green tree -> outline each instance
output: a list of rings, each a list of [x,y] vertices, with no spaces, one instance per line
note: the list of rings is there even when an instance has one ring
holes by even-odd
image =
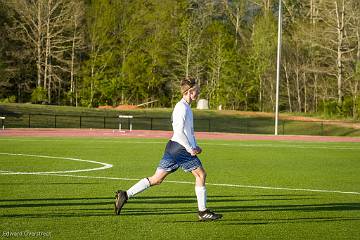
[[[214,21],[206,30],[204,34],[204,39],[206,39],[206,42],[204,41],[203,55],[206,60],[204,63],[207,68],[205,91],[211,107],[215,108],[220,105],[225,107],[227,104],[227,98],[230,93],[225,90],[229,90],[226,83],[232,80],[232,76],[228,74],[235,69],[231,67],[233,62],[233,56],[231,51],[234,45],[234,39],[231,34],[221,22]],[[230,71],[227,69],[231,69]]]
[[[95,1],[90,1],[86,11],[87,33],[88,44],[87,49],[89,57],[84,63],[82,70],[83,81],[80,84],[82,88],[80,99],[83,104],[93,107],[104,103],[99,101],[100,99],[104,99],[104,97],[100,97],[107,91],[103,91],[103,87],[107,88],[106,82],[101,82],[105,79],[108,79],[114,77],[114,61],[116,61],[116,53],[115,48],[117,29],[116,16],[117,10],[121,5],[118,1],[99,0]]]
[[[268,14],[263,16],[259,16],[256,20],[253,26],[253,30],[251,38],[251,47],[250,60],[252,68],[253,74],[256,79],[256,88],[259,95],[258,99],[259,107],[258,109],[261,111],[272,111],[275,105],[274,99],[275,89],[274,85],[275,83],[274,79],[275,69],[276,46],[277,26],[274,17]]]

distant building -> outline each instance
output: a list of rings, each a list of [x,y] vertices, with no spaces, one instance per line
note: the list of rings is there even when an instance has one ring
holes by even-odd
[[[204,99],[200,99],[197,103],[197,109],[204,110],[210,109],[209,108],[208,100]]]

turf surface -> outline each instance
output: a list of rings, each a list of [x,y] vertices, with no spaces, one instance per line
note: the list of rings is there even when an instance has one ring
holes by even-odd
[[[0,232],[2,239],[11,235],[15,238],[32,234],[42,238],[63,239],[360,239],[360,193],[360,179],[359,175],[360,163],[360,143],[321,143],[299,142],[247,141],[199,141],[204,151],[200,156],[208,175],[208,206],[218,212],[224,214],[223,219],[217,222],[197,222],[196,202],[192,175],[184,173],[180,170],[168,177],[168,181],[159,186],[151,188],[130,201],[125,206],[121,216],[113,216],[113,192],[118,189],[126,189],[135,183],[137,179],[151,175],[155,169],[164,149],[167,140],[103,138],[0,138],[0,170],[16,172],[47,172],[96,168],[102,166],[94,163],[65,159],[70,158],[88,160],[112,164],[112,168],[98,171],[67,173],[56,175],[12,175],[0,174]],[[44,157],[17,155],[8,155],[9,153],[40,155]],[[322,192],[310,190],[326,190],[356,193]],[[256,186],[291,188],[287,189],[257,188]],[[59,157],[61,158],[48,158],[44,156]],[[228,184],[222,186],[213,184]]]

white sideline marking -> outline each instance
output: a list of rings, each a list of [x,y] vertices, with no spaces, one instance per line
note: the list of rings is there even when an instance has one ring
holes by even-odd
[[[297,191],[312,192],[331,193],[348,194],[356,195],[360,195],[360,192],[339,191],[335,190],[323,190],[317,189],[295,188],[280,187],[262,186],[250,185],[230,184],[210,183],[206,183],[206,185],[215,186],[227,187],[242,188],[263,189],[274,190]],[[25,174],[39,175],[51,176],[72,177],[78,178],[99,179],[113,180],[132,181],[138,181],[141,179],[131,178],[108,177],[96,176],[75,175],[67,174],[57,174],[35,173],[27,173]],[[168,183],[183,184],[187,184],[194,185],[194,182],[180,181],[175,181],[165,180],[164,182]],[[20,174],[24,174],[25,173],[18,173]],[[12,173],[15,174],[17,173]]]
[[[107,169],[112,167],[113,165],[96,161],[90,160],[86,160],[74,158],[62,157],[49,156],[39,155],[23,154],[11,153],[4,153],[0,152],[0,155],[19,156],[24,156],[55,159],[60,159],[99,164],[104,166],[97,168],[86,169],[72,170],[58,171],[46,172],[20,172],[4,171],[0,170],[0,175],[39,175],[50,176],[73,177],[78,178],[101,179],[114,180],[133,181],[137,181],[141,179],[127,178],[110,177],[90,176],[79,175],[63,174],[64,173],[68,173],[85,172],[102,170]],[[228,187],[243,188],[264,189],[275,190],[300,191],[330,193],[351,194],[360,195],[360,192],[349,192],[333,190],[322,190],[316,189],[296,188],[278,187],[264,186],[248,185],[232,184],[207,183],[207,185],[216,186]],[[194,182],[180,181],[167,181],[167,180],[163,182],[181,184],[189,184],[194,185]]]
[[[68,173],[85,172],[102,170],[107,169],[112,167],[113,165],[105,163],[95,161],[91,160],[87,160],[75,158],[61,157],[52,156],[36,155],[26,154],[8,153],[0,152],[0,155],[17,156],[36,157],[40,158],[55,159],[72,160],[71,161],[85,162],[97,164],[102,165],[102,167],[86,169],[70,170],[59,171],[41,172],[22,172],[4,171],[0,170],[0,174],[47,174]]]
[[[245,144],[233,143],[235,144],[227,143],[203,143],[200,145],[205,145],[224,146],[229,146],[248,147],[259,147],[264,148],[262,147],[273,148],[286,148],[305,149],[318,149],[337,150],[360,150],[360,147],[356,147],[336,146],[330,146],[302,145],[294,145],[288,144],[284,145],[278,144]]]

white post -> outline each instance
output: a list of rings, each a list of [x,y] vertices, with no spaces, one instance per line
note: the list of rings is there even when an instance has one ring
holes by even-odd
[[[0,117],[2,124],[2,130],[6,129],[5,128],[5,124],[4,123],[5,117]]]
[[[282,0],[279,0],[279,10],[278,15],[279,13],[278,20],[278,40],[277,59],[277,65],[276,84],[276,100],[275,119],[275,135],[278,135],[278,126],[279,106],[279,93],[280,75],[281,55],[281,51],[282,31]]]
[[[121,115],[117,116],[119,117],[119,131],[122,131],[122,125],[121,120],[124,119],[128,119],[129,125],[129,130],[132,131],[132,122],[133,116],[127,115]]]

